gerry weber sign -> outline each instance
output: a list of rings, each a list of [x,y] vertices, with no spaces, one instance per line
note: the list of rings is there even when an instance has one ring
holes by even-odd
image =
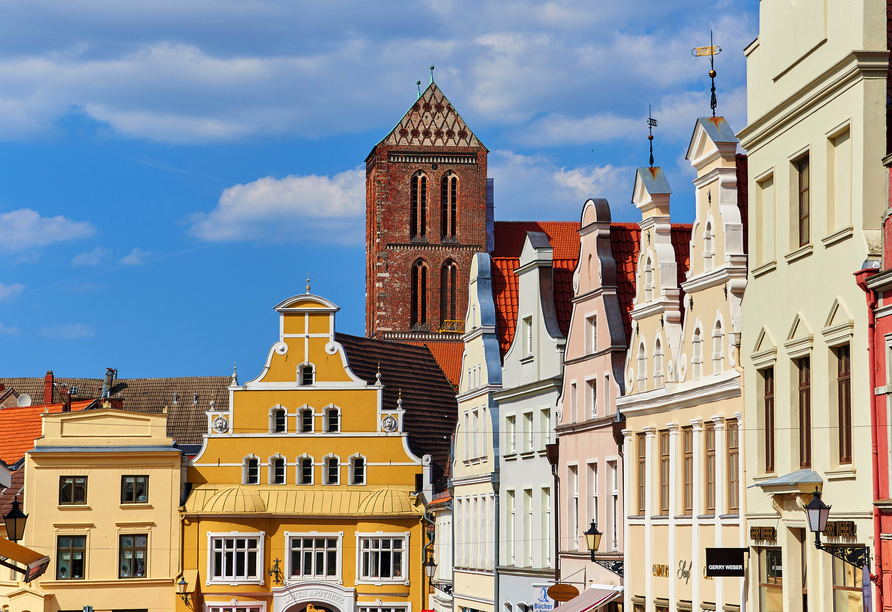
[[[745,577],[745,571],[744,554],[748,552],[748,548],[706,548],[706,576],[711,577]]]

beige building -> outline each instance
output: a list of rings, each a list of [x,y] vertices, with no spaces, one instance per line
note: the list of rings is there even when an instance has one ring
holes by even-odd
[[[770,0],[760,3],[760,35],[747,49],[749,124],[738,134],[749,158],[751,202],[749,236],[750,274],[742,314],[745,323],[741,346],[747,388],[745,414],[746,469],[748,542],[750,546],[749,599],[761,612],[810,610],[821,612],[861,609],[861,572],[815,547],[803,509],[817,486],[831,510],[832,536],[824,535],[824,544],[876,546],[873,535],[869,395],[888,391],[870,389],[865,298],[851,275],[880,255],[881,222],[888,198],[882,159],[886,152],[886,85],[888,65],[886,3],[875,0],[836,2]]]
[[[123,610],[167,611],[174,609],[181,532],[176,510],[180,504],[181,452],[166,434],[166,414],[145,414],[109,409],[43,415],[43,436],[25,458],[25,493],[29,516],[23,545],[52,558],[47,572],[30,586],[32,602],[42,595],[44,605],[36,609],[51,612],[92,606],[96,612]]]
[[[626,502],[625,603],[629,611],[672,612],[691,610],[740,611],[744,598],[744,578],[714,578],[705,576],[705,549],[745,547],[743,509],[743,470],[741,442],[743,389],[738,350],[741,300],[746,283],[746,262],[737,183],[745,167],[745,158],[736,156],[737,139],[723,117],[698,119],[686,157],[697,172],[695,187],[696,217],[686,245],[669,239],[669,189],[659,169],[639,168],[633,200],[642,212],[642,243],[638,266],[637,299],[632,314],[634,331],[626,363],[626,395],[616,401],[625,418]]]

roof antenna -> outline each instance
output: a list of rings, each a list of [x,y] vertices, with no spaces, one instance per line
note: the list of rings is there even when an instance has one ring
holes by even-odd
[[[417,87],[417,98],[418,100],[421,96],[421,91],[420,86],[421,82],[419,79],[416,83]]]
[[[310,276],[308,272],[307,276],[306,291],[307,294],[310,294],[311,289],[310,288]]]
[[[433,84],[434,82],[434,72],[435,66],[433,65],[430,66],[431,78],[430,83]]]
[[[650,153],[649,162],[651,168],[655,167],[654,166],[653,147],[653,140],[652,129],[658,126],[658,121],[652,117],[651,107],[649,104],[649,115],[647,121],[649,132],[648,138],[649,142]]]
[[[715,78],[717,73],[714,69],[714,57],[722,51],[721,47],[713,44],[713,33],[711,29],[710,34],[710,46],[706,47],[697,47],[691,50],[694,57],[705,56],[709,56],[710,60],[710,68],[709,75],[711,79],[711,93],[710,106],[712,110],[712,116],[715,117],[716,113],[717,102],[715,90]]]

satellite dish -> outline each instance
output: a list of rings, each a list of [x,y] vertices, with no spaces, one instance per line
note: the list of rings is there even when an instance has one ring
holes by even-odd
[[[29,394],[22,393],[17,399],[17,407],[27,407],[32,405],[32,399]]]

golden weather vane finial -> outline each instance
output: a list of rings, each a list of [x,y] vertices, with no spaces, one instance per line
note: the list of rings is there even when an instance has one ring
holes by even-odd
[[[702,47],[695,47],[692,51],[692,55],[695,57],[709,56],[710,60],[710,68],[709,75],[711,79],[711,93],[710,106],[712,110],[712,116],[715,117],[716,113],[717,102],[715,90],[715,78],[717,74],[714,68],[714,57],[722,51],[721,47],[713,44],[713,34],[711,30],[710,35],[710,46]]]
[[[658,126],[658,121],[652,117],[651,107],[649,104],[649,115],[647,121],[649,132],[648,138],[650,150],[649,165],[652,169],[654,167],[653,146],[653,138],[652,129]]]

